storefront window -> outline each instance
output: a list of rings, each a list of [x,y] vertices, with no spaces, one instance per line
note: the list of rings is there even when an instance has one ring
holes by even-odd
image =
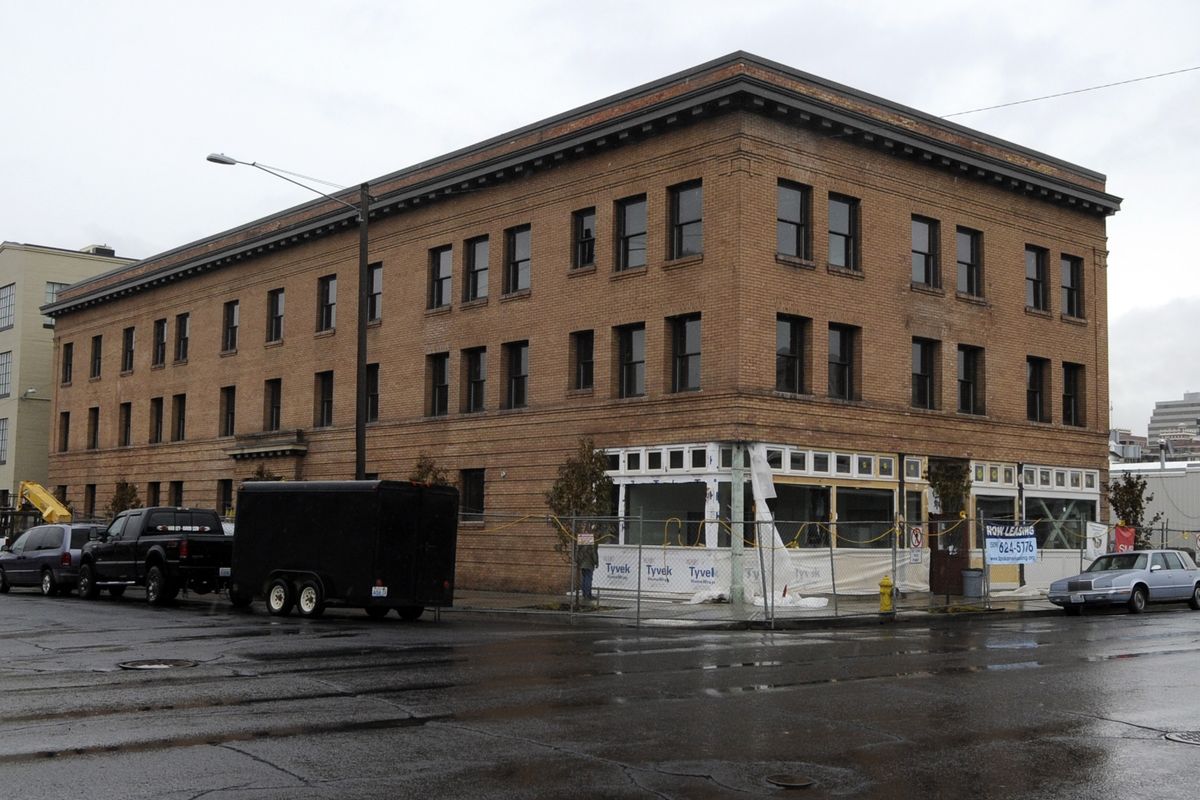
[[[626,486],[626,514],[631,517],[640,517],[642,522],[629,521],[626,525],[625,544],[695,546],[704,544],[703,525],[706,495],[705,483],[649,484],[631,484]]]
[[[1092,500],[1065,498],[1033,498],[1027,497],[1025,501],[1025,519],[1034,522],[1038,549],[1056,549],[1077,550],[1081,548],[1086,534],[1086,523],[1096,519],[1096,502]]]
[[[893,527],[894,507],[894,494],[889,490],[838,488],[836,497],[838,521],[837,526],[837,546],[851,548],[892,548],[892,536],[885,534]]]

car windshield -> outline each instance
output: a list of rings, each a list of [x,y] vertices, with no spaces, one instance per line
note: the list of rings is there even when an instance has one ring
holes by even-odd
[[[1087,573],[1118,570],[1146,569],[1148,555],[1144,553],[1124,553],[1101,556],[1088,567]]]

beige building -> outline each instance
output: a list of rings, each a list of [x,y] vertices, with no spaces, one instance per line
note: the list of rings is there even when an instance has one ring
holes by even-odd
[[[130,259],[116,258],[112,250],[102,246],[92,246],[79,251],[5,241],[0,244],[0,505],[7,505],[22,479],[46,483],[51,409],[54,387],[52,380],[54,320],[41,314],[40,307],[56,300],[59,290],[73,283],[131,263]]]

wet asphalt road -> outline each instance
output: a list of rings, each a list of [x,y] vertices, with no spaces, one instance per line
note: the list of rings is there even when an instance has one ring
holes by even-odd
[[[1165,607],[1137,617],[1110,612],[1082,617],[980,618],[796,632],[715,632],[536,623],[452,611],[439,622],[371,621],[359,612],[331,612],[324,620],[272,619],[261,610],[235,613],[225,602],[187,599],[172,609],[150,609],[137,596],[88,602],[16,590],[0,598],[0,798],[482,798],[503,797],[1194,798],[1200,795],[1200,747],[1164,740],[1167,732],[1200,731],[1200,613]],[[194,659],[196,667],[149,671],[120,670],[123,660]],[[813,788],[782,791],[765,780],[783,773],[815,780]]]

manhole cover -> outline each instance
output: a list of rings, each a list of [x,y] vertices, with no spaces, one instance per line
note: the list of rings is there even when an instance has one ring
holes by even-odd
[[[119,663],[118,666],[123,669],[132,670],[151,670],[175,668],[186,668],[196,666],[197,662],[188,660],[178,659],[144,659]]]
[[[766,780],[773,785],[783,788],[806,788],[810,787],[815,783],[812,779],[805,776],[793,774],[778,774],[767,776]]]
[[[1200,745],[1200,731],[1189,731],[1185,732],[1178,732],[1166,734],[1165,738],[1169,740],[1192,745]]]

